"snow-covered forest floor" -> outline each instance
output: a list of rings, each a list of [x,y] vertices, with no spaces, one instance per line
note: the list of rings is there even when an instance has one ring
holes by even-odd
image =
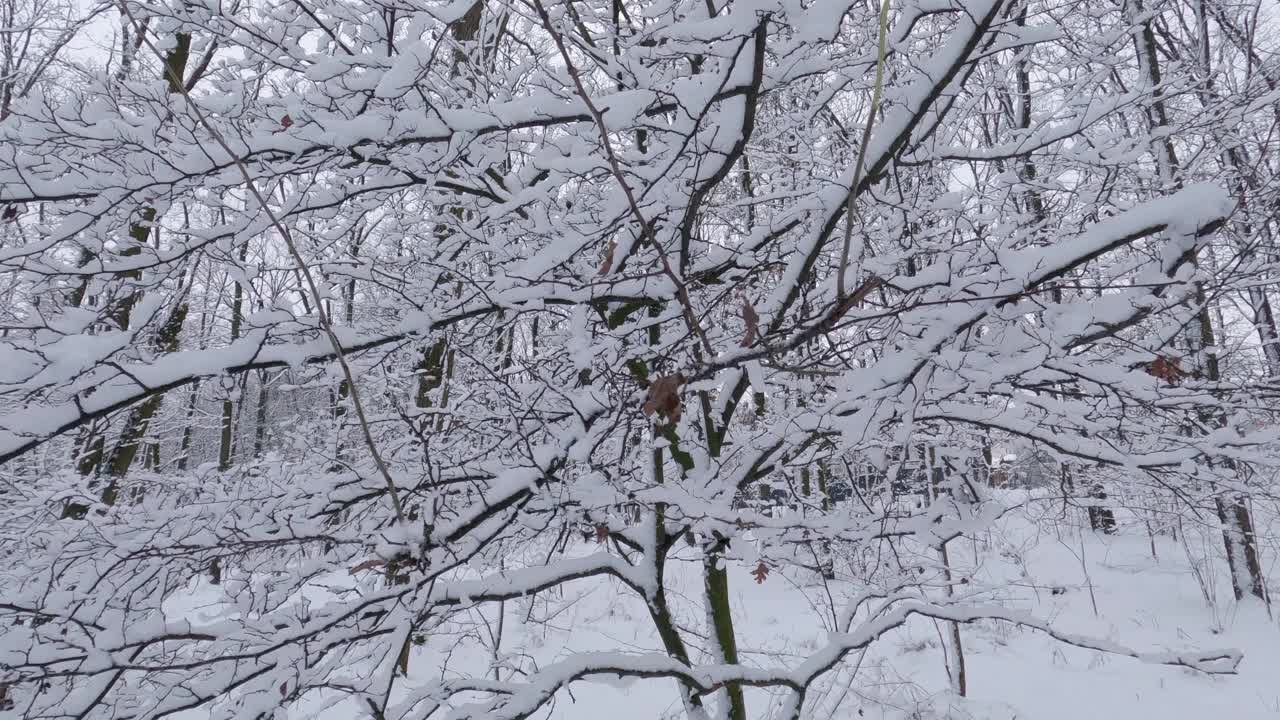
[[[950,559],[958,574],[974,577],[974,599],[992,600],[1050,621],[1057,632],[1110,640],[1142,651],[1237,650],[1245,656],[1235,675],[1211,675],[1070,646],[1034,630],[984,619],[962,626],[967,692],[962,698],[949,687],[944,622],[918,617],[884,635],[863,655],[851,654],[810,699],[815,717],[885,719],[1077,720],[1081,718],[1160,718],[1164,720],[1204,720],[1228,706],[1239,720],[1280,716],[1280,684],[1275,683],[1275,668],[1280,667],[1280,627],[1263,605],[1234,601],[1218,531],[1187,521],[1163,530],[1122,509],[1116,534],[1091,532],[1079,507],[1067,508],[1048,491],[994,491],[991,501],[1009,508],[988,532],[950,542]],[[475,610],[415,648],[406,685],[446,680],[456,673],[492,673],[495,637],[503,676],[590,653],[663,651],[642,603],[612,582],[571,582],[559,590],[505,603],[503,623],[491,609]],[[753,574],[754,563],[730,563],[729,582],[743,662],[765,668],[802,660],[820,647],[843,600],[866,590],[838,560],[835,581],[798,566],[775,569],[760,583]],[[534,717],[570,720],[644,720],[684,716],[673,680],[618,680],[606,675],[577,682]],[[685,610],[681,628],[695,635],[704,632],[698,550],[685,546],[668,567],[669,592]],[[294,707],[290,717],[363,717],[354,704],[323,705],[315,698]],[[772,717],[778,698],[762,690],[746,689],[750,717]],[[1264,559],[1273,594],[1280,586],[1273,548]],[[1261,537],[1272,537],[1273,513],[1258,513]],[[599,551],[594,540],[574,536],[580,555]],[[530,547],[530,558],[546,550]],[[324,603],[322,591],[311,602]]]

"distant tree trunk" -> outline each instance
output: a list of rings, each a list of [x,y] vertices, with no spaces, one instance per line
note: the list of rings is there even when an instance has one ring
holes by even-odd
[[[1099,504],[1106,500],[1107,496],[1103,487],[1100,483],[1093,483],[1090,487],[1090,493],[1089,498],[1091,503],[1088,507],[1088,516],[1092,530],[1109,534],[1116,533],[1117,526],[1114,511],[1105,505]]]
[[[959,623],[952,620],[949,624],[950,644],[948,669],[953,692],[962,697],[967,696],[967,676],[966,663]],[[944,490],[943,483],[949,478],[945,464],[938,461],[936,448],[931,446],[925,459],[930,468],[932,497],[935,501],[945,492],[954,492],[949,488]],[[948,543],[944,541],[938,545],[939,559],[942,565],[945,591],[948,598],[954,597],[953,576],[948,550]]]
[[[424,350],[421,358],[415,369],[418,376],[417,389],[415,397],[415,406],[424,409],[432,407],[431,394],[443,384],[447,346],[445,338],[441,337]]]
[[[259,388],[255,419],[255,432],[253,454],[255,458],[261,457],[264,449],[268,412],[270,376],[266,370],[258,372]]]
[[[197,379],[191,386],[189,394],[177,465],[178,470],[186,471],[189,467],[192,442],[194,417],[198,406],[199,394],[201,380]],[[199,346],[202,351],[206,346],[206,335],[210,325],[208,309],[205,305],[201,312],[198,334]],[[211,266],[206,274],[206,287],[211,286],[214,273]]]
[[[1255,176],[1253,161],[1244,145],[1235,142],[1236,127],[1228,126],[1220,129],[1220,140],[1225,148],[1221,153],[1222,163],[1235,171],[1236,224],[1240,228],[1237,234],[1243,241],[1238,244],[1242,262],[1252,260],[1256,247],[1274,249],[1276,245],[1271,219],[1264,214],[1261,219],[1255,219],[1250,192],[1262,190]],[[1195,4],[1198,45],[1195,58],[1200,67],[1200,88],[1197,94],[1206,112],[1213,112],[1215,72],[1209,27],[1210,15],[1217,22],[1226,40],[1258,65],[1271,90],[1278,88],[1276,72],[1262,63],[1253,46],[1253,33],[1243,34],[1217,4],[1198,0]],[[1246,292],[1253,314],[1254,327],[1258,334],[1266,369],[1272,379],[1280,378],[1280,339],[1267,285],[1250,284]],[[1261,242],[1254,242],[1255,233],[1259,233]],[[1219,327],[1225,326],[1219,311]],[[1276,119],[1280,122],[1280,109],[1276,109]]]
[[[1239,491],[1219,492],[1215,500],[1216,510],[1223,529],[1223,542],[1234,594],[1238,601],[1250,596],[1269,604],[1259,556],[1258,543],[1246,496]],[[1199,362],[1202,355],[1204,375],[1210,382],[1217,383],[1222,377],[1217,355],[1205,351],[1215,346],[1215,332],[1203,287],[1197,287],[1197,300],[1199,307],[1199,335],[1192,347]],[[1225,420],[1220,413],[1214,412],[1201,420],[1209,427],[1224,427]]]
[[[96,474],[101,468],[105,447],[104,435],[105,429],[102,424],[95,422],[90,424],[89,429],[80,440],[81,444],[77,453],[77,472],[83,476],[91,476]]]
[[[221,472],[231,468],[234,450],[234,407],[232,399],[226,398],[222,404],[218,468]],[[243,285],[238,281],[233,281],[233,296],[231,306],[230,329],[230,342],[234,344],[241,336],[244,293]],[[241,247],[239,257],[241,268],[247,259],[248,245],[246,241]]]
[[[1268,373],[1273,381],[1280,379],[1280,334],[1266,288],[1254,287],[1249,290],[1250,299],[1254,312],[1254,323],[1258,333]]]
[[[442,336],[424,350],[415,370],[418,379],[414,405],[420,409],[432,408],[431,394],[440,389],[439,407],[444,408],[448,402],[448,379],[452,375],[454,363],[454,351],[448,347],[447,337]],[[457,77],[463,70],[468,58],[461,45],[475,41],[483,18],[484,1],[478,0],[461,17],[449,25],[450,33],[459,46],[454,49],[450,72],[451,77]],[[435,233],[442,238],[449,236],[451,232],[446,224],[442,223],[436,227]],[[436,430],[442,429],[445,418],[441,412],[433,424]],[[463,208],[451,207],[446,211],[461,219]],[[438,280],[438,286],[444,286],[449,278],[443,277]]]
[[[113,501],[119,483],[127,475],[140,449],[145,450],[144,463],[150,463],[153,467],[159,464],[159,442],[144,444],[146,435],[150,431],[152,421],[162,406],[164,395],[157,392],[132,410],[125,423],[118,441],[108,462],[108,472],[111,479],[108,490],[112,495]],[[189,308],[183,297],[189,284],[181,277],[176,291],[179,295],[153,341],[155,351],[161,355],[177,352],[180,347],[181,334]],[[159,241],[158,234],[153,232],[158,246]],[[193,281],[196,268],[192,268]],[[107,502],[105,491],[103,502]]]
[[[89,424],[87,429],[81,430],[77,437],[74,459],[81,475],[87,475],[96,470],[96,464],[86,470],[83,465],[86,450],[92,443],[92,439],[97,422]],[[73,308],[80,308],[85,302],[92,303],[95,299],[87,295],[90,280],[87,276],[67,294],[67,304]],[[79,260],[77,266],[78,270],[83,268],[97,256],[86,249],[81,249]]]
[[[126,420],[122,442],[127,442],[129,449],[126,463],[118,457],[119,445],[112,453],[107,465],[109,479],[100,494],[101,501],[108,506],[115,504],[118,495],[119,481],[124,475],[136,454],[138,441],[145,429],[140,430],[137,426],[139,412],[149,409],[153,415],[159,401],[158,396],[145,400],[140,409],[135,409]],[[119,331],[129,330],[133,323],[132,311],[143,294],[138,288],[128,286],[129,281],[141,280],[142,274],[140,270],[129,270],[117,274],[125,286],[121,297],[113,300],[106,314]],[[141,221],[130,226],[129,235],[133,242],[120,251],[120,257],[132,257],[141,254],[151,232],[150,223],[156,219],[156,211],[152,208],[144,208]],[[97,475],[101,469],[105,452],[105,438],[100,430],[87,437],[87,452],[81,455],[79,466],[82,475]],[[83,518],[88,508],[78,503],[68,503],[64,508],[63,517]],[[84,295],[83,288],[75,294],[77,305]],[[89,484],[92,491],[99,482],[93,479]],[[123,462],[123,471],[119,470]]]
[[[98,420],[93,420],[78,431],[73,446],[73,463],[79,475],[86,478],[96,476],[101,469],[105,447],[104,435],[106,423]],[[89,278],[85,277],[68,295],[67,302],[72,308],[78,308],[87,302],[92,303],[94,299],[88,296]],[[69,500],[63,507],[61,518],[83,518],[88,509],[87,505]],[[82,268],[95,258],[95,254],[86,249],[82,249],[79,257],[78,268]]]
[[[117,481],[124,478],[132,465],[154,418],[162,405],[164,395],[157,393],[146,400],[131,412],[126,422],[117,445],[112,452],[108,465],[108,471],[112,479],[111,489],[114,493]],[[174,306],[156,338],[156,351],[162,354],[175,353],[180,347],[180,334],[188,312],[188,303],[180,301]]]
[[[234,409],[232,400],[228,398],[223,400],[221,411],[218,469],[223,472],[230,468],[234,449],[233,425],[234,421]]]
[[[234,450],[234,406],[231,399],[227,398],[222,403],[221,415],[218,470],[224,472],[231,467]],[[234,281],[230,323],[230,342],[233,343],[240,338],[243,307],[243,287],[239,281]],[[220,558],[213,558],[209,565],[209,575],[211,584],[220,586],[223,576],[223,566]],[[248,246],[247,240],[241,247],[239,258],[242,269],[247,258]]]
[[[193,382],[189,394],[184,426],[177,463],[178,470],[183,471],[188,469],[192,444],[193,422],[197,404],[200,381]]]
[[[1018,128],[1025,133],[1032,132],[1033,112],[1029,53],[1020,52],[1017,56],[1016,70],[1018,102]],[[1038,171],[1031,152],[1023,156],[1019,170],[1022,181],[1027,185],[1026,203],[1032,214],[1037,231],[1044,231],[1047,220],[1047,210],[1041,193],[1037,186]],[[1114,512],[1103,504],[1107,497],[1103,484],[1089,481],[1086,485],[1089,502],[1087,513],[1091,529],[1096,532],[1113,533],[1116,528]],[[1064,489],[1074,490],[1074,479],[1069,461],[1064,460],[1062,468]],[[1061,284],[1054,284],[1053,295],[1055,304],[1063,305],[1064,299]],[[1018,27],[1026,27],[1027,9],[1024,4],[1015,20]]]
[[[120,483],[131,468],[154,418],[162,406],[164,395],[157,392],[132,410],[125,423],[118,441],[110,456],[107,466],[110,480],[102,495],[102,501],[109,506],[117,500]],[[188,304],[179,298],[173,305],[167,318],[157,332],[153,345],[161,355],[176,352],[180,346],[180,337],[188,310]],[[166,55],[164,68],[169,94],[181,94],[182,81],[189,56],[191,37],[186,33],[178,33],[175,47]],[[155,222],[157,214],[154,208],[145,208],[142,214],[144,222],[131,227],[130,234],[135,243],[124,251],[122,255],[139,255],[150,238],[154,238],[158,248],[160,241],[158,230],[145,223]],[[129,292],[117,311],[116,319],[121,328],[129,327],[132,309],[141,298],[141,292]],[[155,445],[151,449],[153,463],[158,465],[159,446]],[[140,279],[141,273],[133,270],[128,276],[132,279]],[[186,292],[180,280],[177,292]]]
[[[995,487],[995,477],[993,472],[994,464],[994,456],[989,434],[984,434],[981,449],[982,462],[981,475],[980,479],[983,484],[989,487]]]
[[[1252,518],[1244,495],[1236,491],[1220,492],[1214,501],[1223,527],[1223,540],[1235,595],[1238,600],[1250,596],[1267,601]],[[1138,20],[1134,41],[1141,68],[1146,74],[1145,80],[1152,93],[1150,116],[1153,129],[1163,129],[1169,125],[1152,21],[1143,11],[1141,0],[1130,0],[1131,19]],[[1204,378],[1215,384],[1221,379],[1218,355],[1209,349],[1216,347],[1212,316],[1203,284],[1196,282],[1197,327],[1188,328],[1187,338],[1191,356]],[[1161,170],[1161,178],[1169,186],[1179,186],[1179,161],[1172,142],[1167,135],[1158,141],[1157,157]],[[1221,413],[1210,411],[1199,419],[1208,427],[1224,427],[1226,420]],[[1207,44],[1200,49],[1202,53],[1208,53],[1207,34],[1201,41]]]

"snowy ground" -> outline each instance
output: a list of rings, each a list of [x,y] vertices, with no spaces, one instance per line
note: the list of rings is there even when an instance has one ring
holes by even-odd
[[[1120,511],[1121,529],[1115,536],[1080,530],[1082,510],[1072,509],[1064,516],[1061,503],[1010,493],[999,499],[1015,507],[989,532],[950,543],[952,565],[971,570],[976,582],[1002,587],[996,600],[1051,621],[1057,630],[1111,640],[1143,651],[1239,649],[1245,655],[1236,676],[1213,676],[1067,646],[1035,631],[989,622],[962,626],[969,697],[960,698],[950,691],[943,658],[944,627],[921,618],[882,637],[864,656],[851,655],[809,699],[813,717],[840,719],[1077,720],[1084,718],[1206,720],[1228,710],[1234,720],[1280,717],[1280,627],[1261,606],[1243,606],[1232,599],[1219,537],[1212,527],[1184,522],[1176,538],[1168,534],[1151,536],[1142,522]],[[507,603],[499,650],[510,667],[540,667],[583,651],[656,651],[659,647],[644,607],[629,594],[603,581],[582,581],[564,590]],[[730,584],[743,660],[764,666],[793,665],[821,646],[831,613],[827,592],[837,599],[858,589],[846,580],[825,588],[815,575],[800,569],[780,569],[757,585],[746,562],[731,565]],[[648,720],[683,717],[673,680],[621,681],[608,679],[577,682],[535,717],[571,720]],[[454,676],[459,669],[482,674],[493,658],[493,640],[499,632],[495,613],[473,610],[470,623],[459,624],[454,634],[436,632],[412,655],[410,676],[424,683]],[[688,634],[704,632],[695,550],[686,547],[669,566],[670,597]],[[749,718],[770,718],[775,698],[762,691],[747,691]],[[364,712],[304,706],[291,708],[290,717],[365,717]],[[1264,562],[1274,571],[1275,548],[1264,543]]]
[[[968,699],[950,693],[941,648],[943,632],[932,620],[918,620],[880,640],[859,664],[853,655],[832,686],[815,700],[833,718],[970,718],[1056,720],[1099,718],[1202,720],[1229,708],[1234,719],[1280,717],[1280,629],[1261,607],[1242,607],[1233,601],[1213,530],[1184,524],[1185,537],[1149,536],[1144,526],[1121,514],[1122,531],[1113,537],[1079,530],[1079,509],[1061,521],[1061,504],[1035,503],[1007,515],[990,534],[951,543],[952,559],[957,565],[978,562],[977,577],[1016,582],[1002,601],[1052,620],[1057,629],[1110,639],[1143,650],[1236,648],[1245,656],[1236,676],[1216,677],[1065,646],[1036,632],[989,623],[962,628],[967,663]],[[564,598],[534,603],[534,618],[552,608],[562,608],[542,626],[524,623],[529,603],[510,603],[502,650],[517,663],[535,656],[542,665],[578,651],[616,649],[655,650],[657,645],[642,607],[614,589],[598,583],[583,586],[576,603]],[[747,661],[775,665],[814,650],[822,639],[823,588],[805,572],[786,570],[757,585],[747,564],[732,568],[730,583],[739,622],[740,646]],[[548,717],[576,720],[642,720],[681,715],[672,680],[580,683],[560,695]],[[772,699],[762,692],[748,692],[749,716],[767,718]],[[440,658],[428,645],[414,657],[413,667],[430,673]],[[689,608],[701,600],[676,569],[673,583],[684,591]],[[464,641],[450,649],[478,652],[480,644]],[[688,617],[691,631],[702,630],[696,618]]]

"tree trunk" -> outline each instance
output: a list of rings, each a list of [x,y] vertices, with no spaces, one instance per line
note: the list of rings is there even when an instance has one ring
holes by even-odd
[[[703,563],[705,589],[707,597],[709,622],[719,654],[719,660],[725,664],[737,664],[739,660],[730,601],[727,571],[723,556],[724,543],[718,540],[705,555]],[[726,691],[729,703],[727,718],[731,720],[747,720],[745,701],[741,685],[737,683],[726,683]]]
[[[234,450],[234,407],[231,398],[226,398],[222,404],[218,467],[219,471],[225,472],[231,467]],[[242,323],[243,301],[244,289],[239,281],[234,281],[230,323],[230,342],[233,343],[240,338]],[[248,243],[246,242],[241,247],[239,259],[242,268],[247,259]]]
[[[253,453],[253,458],[260,458],[264,451],[269,398],[269,374],[265,371],[260,371],[258,375],[259,383],[259,389],[255,417],[255,431]]]
[[[150,397],[131,411],[108,461],[109,485],[103,490],[102,501],[108,505],[114,504],[120,483],[130,470],[154,418],[162,406],[164,394],[158,393]],[[156,351],[161,354],[175,353],[180,348],[180,336],[188,311],[188,304],[178,299],[157,334],[154,343]],[[164,70],[168,84],[168,92],[172,95],[182,93],[182,80],[189,55],[191,36],[186,33],[178,33],[176,46],[166,55]],[[158,247],[160,242],[158,231],[153,231],[151,225],[139,223],[131,227],[130,234],[135,243],[121,255],[137,255],[153,236]],[[116,318],[122,329],[129,326],[133,307],[141,298],[141,292],[130,292],[117,311]],[[154,208],[147,208],[141,213],[145,223],[155,222],[157,214]],[[139,279],[142,273],[135,271],[127,275],[132,279]],[[153,451],[157,464],[159,449],[157,445]],[[177,292],[183,292],[181,280]]]
[[[1032,213],[1037,230],[1044,230],[1047,219],[1047,212],[1043,198],[1036,184],[1038,172],[1030,152],[1023,156],[1020,168],[1021,179],[1027,185],[1026,202]],[[1104,487],[1099,482],[1088,482],[1087,486],[1089,503],[1087,513],[1091,529],[1096,532],[1114,533],[1116,528],[1114,512],[1103,504],[1107,497]],[[1028,55],[1020,53],[1016,68],[1019,100],[1018,123],[1019,129],[1026,133],[1031,133],[1033,108],[1032,103],[1031,80]],[[1063,460],[1064,488],[1074,489],[1069,461]],[[1053,293],[1054,302],[1061,306],[1064,302],[1063,291],[1060,284],[1054,286]],[[1020,27],[1026,27],[1027,11],[1025,5],[1017,15],[1016,24]]]
[[[955,621],[948,622],[950,634],[950,647],[947,652],[951,660],[948,665],[952,690],[961,697],[967,696],[967,674],[965,657],[959,623]],[[943,482],[947,477],[945,464],[938,461],[936,448],[931,446],[925,459],[930,467],[932,497],[935,501],[944,493]],[[938,545],[938,552],[943,571],[946,595],[949,599],[954,596],[953,577],[948,550],[948,543],[944,541]],[[944,492],[952,492],[949,488]]]
[[[131,412],[115,448],[108,463],[108,471],[113,480],[113,484],[126,476],[133,463],[154,418],[162,405],[164,394],[154,394]],[[158,334],[155,347],[160,354],[176,353],[180,345],[180,334],[188,312],[188,304],[180,301],[173,308]]]
[[[1245,496],[1236,492],[1220,492],[1215,500],[1223,531],[1223,538],[1235,596],[1238,600],[1250,595],[1267,602],[1252,519]],[[1152,129],[1165,129],[1169,123],[1161,83],[1161,76],[1151,19],[1144,17],[1141,0],[1131,0],[1132,18],[1143,18],[1134,39],[1138,57],[1153,96],[1150,114]],[[1187,337],[1190,354],[1202,376],[1213,384],[1221,379],[1218,355],[1208,351],[1216,346],[1212,316],[1203,284],[1196,282],[1196,296],[1198,328],[1188,328]],[[1178,159],[1173,144],[1166,135],[1159,143],[1163,150],[1157,149],[1156,155],[1160,164],[1162,180],[1170,187],[1180,184]],[[1206,427],[1225,427],[1226,419],[1218,412],[1211,412],[1200,418]],[[1207,46],[1200,49],[1207,52]]]
[[[188,470],[192,440],[193,427],[192,425],[198,399],[199,381],[195,381],[192,385],[189,395],[184,426],[177,463],[178,470],[183,471]]]

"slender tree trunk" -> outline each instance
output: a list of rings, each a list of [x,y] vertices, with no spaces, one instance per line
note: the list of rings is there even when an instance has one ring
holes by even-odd
[[[419,409],[432,408],[431,393],[441,388],[439,404],[442,409],[447,405],[447,378],[453,372],[454,352],[448,346],[447,337],[442,336],[423,351],[422,357],[415,367],[418,380],[415,404]],[[480,30],[484,7],[484,0],[477,0],[462,17],[452,23],[449,28],[454,41],[460,45],[454,49],[450,73],[451,77],[456,77],[464,71],[468,58],[462,47],[464,43],[474,42]],[[448,237],[451,233],[446,224],[442,223],[436,228],[436,234],[443,239]],[[432,424],[437,431],[443,428],[445,419],[441,412]],[[461,219],[463,210],[459,207],[449,207],[446,211]],[[443,287],[450,280],[446,277],[440,277],[437,287]]]
[[[1047,220],[1047,209],[1038,186],[1038,171],[1031,152],[1022,157],[1019,171],[1026,186],[1026,203],[1032,214],[1037,232],[1045,231]],[[1099,482],[1090,481],[1086,483],[1088,499],[1087,516],[1092,530],[1110,534],[1116,531],[1115,513],[1103,503],[1107,497],[1104,486]],[[1031,133],[1033,120],[1031,77],[1029,58],[1025,53],[1019,53],[1015,71],[1018,88],[1018,128],[1025,133]],[[1069,461],[1063,460],[1063,488],[1074,490],[1074,477]],[[1054,302],[1060,306],[1065,302],[1061,285],[1055,285],[1053,291]],[[1019,27],[1026,27],[1027,9],[1024,4],[1017,16],[1016,23]]]
[[[739,660],[733,611],[730,602],[728,571],[724,555],[728,542],[717,534],[704,548],[703,571],[709,625],[714,642],[713,649],[718,650],[719,658],[724,664],[738,664]],[[710,404],[703,398],[704,425],[707,429],[708,453],[712,458],[720,457],[728,427],[716,428]],[[740,683],[727,683],[725,689],[728,702],[728,720],[746,720],[747,714],[744,695]]]
[[[109,459],[107,468],[110,479],[102,495],[102,501],[109,506],[115,503],[120,483],[127,474],[138,453],[152,420],[162,406],[164,394],[156,394],[147,399],[130,413],[122,430],[120,438]],[[189,33],[177,33],[175,47],[165,55],[163,70],[169,95],[182,94],[186,66],[189,58],[191,37]],[[174,353],[179,347],[180,335],[188,310],[186,302],[177,301],[158,332],[154,343],[160,353]],[[137,256],[153,236],[158,247],[160,242],[158,229],[150,225],[158,219],[155,208],[145,208],[142,213],[143,222],[132,226],[129,234],[135,243],[124,250],[121,256]],[[132,310],[142,298],[142,291],[128,291],[113,316],[121,329],[128,328],[132,320]],[[131,271],[124,276],[133,280],[141,279],[141,271]]]
[[[194,419],[198,404],[201,380],[197,379],[191,386],[189,394],[177,465],[180,471],[187,471],[189,465],[194,427]],[[208,328],[210,324],[208,306],[204,305],[201,312],[198,334],[198,346],[203,350],[206,346]],[[211,287],[214,275],[213,269],[211,266],[206,274],[205,288]]]
[[[79,430],[73,444],[73,463],[79,475],[85,478],[93,478],[101,469],[105,448],[104,434],[107,424],[95,419]],[[86,276],[68,295],[67,302],[72,308],[79,308],[86,302],[91,303],[95,300],[87,295],[90,281]],[[68,501],[63,507],[61,518],[81,519],[87,512],[88,506],[82,503]],[[82,268],[95,258],[95,254],[86,249],[82,249],[77,267]]]
[[[222,402],[221,415],[218,470],[225,473],[231,466],[234,450],[234,419],[235,409],[231,399],[227,398]],[[244,290],[239,281],[234,280],[230,322],[230,342],[233,343],[239,339],[242,325],[243,301]],[[214,585],[220,585],[223,577],[223,566],[220,558],[215,558],[210,561],[209,570],[210,582]],[[241,268],[247,259],[248,249],[247,240],[241,247],[239,258]]]
[[[1280,333],[1277,329],[1276,319],[1269,298],[1269,294],[1265,288],[1254,287],[1249,290],[1249,297],[1254,313],[1254,323],[1258,333],[1267,370],[1272,381],[1280,380]]]
[[[1235,595],[1238,600],[1251,596],[1267,602],[1254,528],[1246,497],[1239,491],[1219,491],[1215,501],[1223,532],[1223,540]],[[1150,116],[1153,129],[1164,129],[1170,125],[1164,98],[1151,18],[1144,17],[1141,0],[1130,0],[1131,19],[1142,18],[1134,38],[1140,65],[1152,94]],[[1212,384],[1221,380],[1218,356],[1208,350],[1216,346],[1212,315],[1203,285],[1196,282],[1197,326],[1188,329],[1187,337],[1190,353],[1202,376]],[[1180,185],[1178,157],[1171,141],[1166,134],[1158,143],[1157,157],[1161,171],[1161,178],[1169,188]],[[1224,427],[1225,419],[1221,413],[1214,412],[1200,419],[1207,427]],[[1202,55],[1208,52],[1207,35],[1203,39]]]
[[[189,394],[184,426],[177,463],[178,470],[183,471],[188,470],[192,442],[193,422],[197,404],[200,381],[193,382]]]
[[[108,465],[108,471],[112,479],[111,489],[113,493],[116,481],[123,479],[127,474],[135,459],[154,418],[161,407],[163,400],[163,394],[154,394],[132,411],[126,422],[117,445],[112,452]],[[175,305],[158,334],[155,347],[160,354],[176,353],[180,345],[180,334],[188,312],[188,303],[180,301]],[[103,501],[111,504],[104,496]]]
[[[724,546],[723,541],[717,540],[704,556],[703,571],[709,618],[714,640],[719,652],[719,660],[726,664],[739,664],[739,659],[729,591],[727,569],[723,556]],[[737,683],[726,683],[726,693],[729,701],[728,720],[747,720],[744,696],[741,685]]]
[[[228,397],[222,404],[221,415],[218,469],[225,472],[231,467],[234,450],[234,407],[232,399]],[[240,282],[234,281],[230,323],[230,342],[234,344],[241,336],[244,295],[244,289]],[[241,245],[239,257],[241,268],[247,260],[248,241]]]
[[[948,654],[951,660],[948,667],[953,692],[962,697],[967,696],[967,676],[966,663],[959,623],[951,620],[948,624],[950,633]],[[926,460],[930,469],[932,495],[935,501],[945,492],[953,492],[949,489],[944,490],[943,483],[946,478],[946,467],[938,461],[936,448],[930,446]],[[947,542],[942,542],[938,547],[939,560],[942,566],[946,594],[948,598],[954,597],[953,576],[949,555]]]
[[[666,524],[666,503],[656,502],[653,515],[653,589],[647,600],[647,606],[652,620],[667,653],[682,663],[690,664],[691,658],[669,606],[665,590],[665,570],[666,554],[671,543]],[[682,701],[689,716],[702,712],[703,702],[696,689],[680,681],[679,685]],[[655,486],[665,485],[664,449],[656,446],[652,451],[653,481]],[[661,328],[655,323],[649,327],[648,341],[651,346],[659,345]],[[672,458],[679,464],[682,456],[677,445],[671,444],[670,449]],[[651,365],[646,369],[642,364],[638,370],[651,378],[656,371],[656,365]],[[535,315],[534,326],[534,343],[536,347],[538,320]],[[650,317],[658,317],[658,308],[650,308]],[[662,433],[656,424],[652,427],[655,437]]]
[[[255,431],[253,453],[253,458],[260,458],[264,451],[268,413],[270,375],[265,371],[260,371],[258,375],[259,389],[255,417]]]
[[[1237,600],[1253,597],[1269,605],[1259,554],[1257,539],[1246,495],[1238,491],[1219,492],[1215,500],[1216,510],[1223,529],[1223,542],[1234,594]],[[1197,299],[1199,306],[1199,338],[1193,338],[1192,348],[1198,364],[1202,365],[1204,377],[1214,384],[1222,378],[1217,355],[1206,352],[1207,348],[1215,347],[1215,333],[1207,299],[1202,287],[1197,287]],[[1200,420],[1208,427],[1225,427],[1225,419],[1220,412],[1213,412]],[[1234,463],[1229,463],[1227,467],[1235,469]]]

